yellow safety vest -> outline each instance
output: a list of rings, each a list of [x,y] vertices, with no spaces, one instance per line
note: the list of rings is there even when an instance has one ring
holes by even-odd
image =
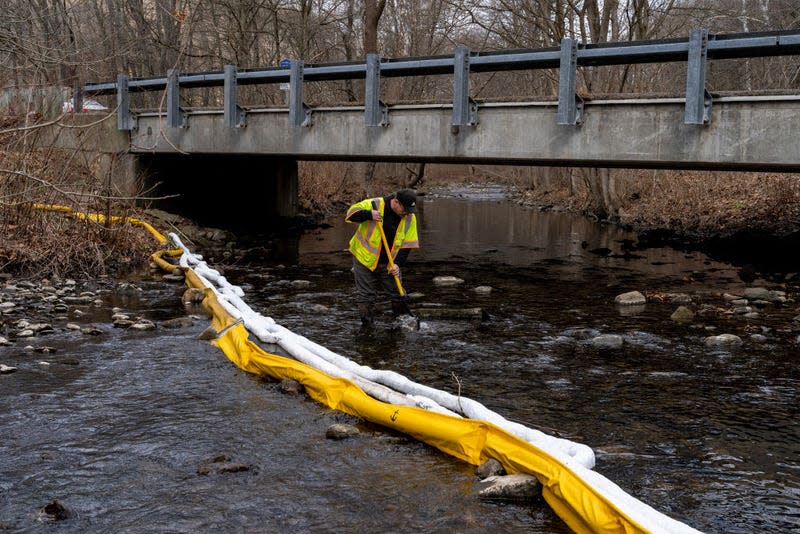
[[[373,271],[377,266],[381,248],[381,236],[375,220],[367,220],[360,223],[349,243],[349,250],[361,264]],[[390,252],[394,260],[401,248],[419,248],[418,234],[415,213],[405,215],[399,223]],[[385,203],[383,197],[367,199],[352,205],[348,210],[344,221],[351,222],[349,218],[355,213],[362,210],[378,210],[383,218]]]

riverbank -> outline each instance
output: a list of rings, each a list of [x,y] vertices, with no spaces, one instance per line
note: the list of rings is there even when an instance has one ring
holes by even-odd
[[[615,184],[619,205],[616,216],[597,222],[616,225],[638,234],[637,248],[670,246],[680,250],[704,252],[716,259],[740,266],[745,277],[768,276],[796,277],[797,265],[787,252],[800,245],[800,175],[764,173],[736,173],[684,171],[620,171]],[[517,180],[513,197],[522,205],[545,211],[563,211],[579,213],[594,219],[588,188],[581,186],[570,190],[569,184],[556,181],[542,188]],[[645,172],[653,174],[649,180],[642,178]]]

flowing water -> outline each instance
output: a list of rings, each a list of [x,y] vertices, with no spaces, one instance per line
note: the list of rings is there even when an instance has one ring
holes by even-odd
[[[346,244],[354,228],[337,218],[329,226],[271,244],[262,252],[225,266],[228,279],[244,288],[249,305],[291,329],[363,364],[397,371],[419,382],[474,398],[508,418],[592,446],[598,455],[596,470],[651,506],[703,532],[786,532],[800,529],[800,427],[798,423],[797,304],[767,306],[752,320],[729,312],[721,292],[740,293],[746,286],[735,267],[702,256],[663,248],[635,250],[635,236],[570,215],[536,212],[516,206],[490,188],[476,199],[465,189],[458,198],[430,195],[420,202],[421,250],[413,252],[403,275],[407,291],[422,293],[413,306],[482,307],[491,316],[487,321],[429,320],[415,333],[394,327],[386,305],[376,327],[365,331],[357,324]],[[42,339],[58,353],[33,355],[18,344],[0,348],[0,362],[20,370],[0,377],[0,529],[23,532],[565,532],[569,531],[543,501],[527,505],[477,501],[473,468],[402,435],[361,422],[362,436],[339,442],[324,439],[329,424],[353,420],[304,398],[282,393],[276,385],[238,371],[216,348],[194,338],[208,324],[204,318],[183,329],[139,332],[111,328],[111,306],[158,321],[181,315],[180,287],[147,272],[131,279],[142,291],[108,294],[105,308],[83,308],[105,334],[90,338],[63,330],[67,317],[52,320],[57,332]],[[684,327],[669,319],[677,304],[669,302],[668,293],[689,293],[695,311],[707,303],[715,308]],[[75,515],[49,525],[38,510],[54,498],[63,502]],[[705,336],[735,332],[746,342],[733,350],[705,347]],[[613,297],[635,289],[652,296],[644,307],[619,308]],[[597,349],[590,340],[601,333],[624,336],[621,349]],[[250,467],[246,472],[217,473],[214,457]],[[458,287],[436,287],[432,278],[450,274],[466,281]],[[492,286],[489,296],[472,291],[476,286]],[[751,341],[750,333],[764,334],[766,341]]]

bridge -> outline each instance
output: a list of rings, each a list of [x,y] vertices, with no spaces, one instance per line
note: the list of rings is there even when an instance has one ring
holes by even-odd
[[[722,96],[710,94],[705,85],[708,60],[800,55],[800,30],[731,34],[711,34],[705,29],[694,29],[687,38],[587,45],[566,37],[559,47],[479,53],[460,46],[452,56],[392,59],[371,55],[363,62],[306,65],[302,60],[287,61],[279,67],[243,70],[229,64],[220,72],[184,74],[174,70],[159,78],[132,79],[120,74],[114,82],[85,84],[75,95],[77,110],[83,94],[116,94],[118,130],[127,135],[129,149],[153,174],[188,174],[195,177],[229,175],[238,170],[265,169],[273,185],[262,196],[275,199],[277,214],[292,215],[297,209],[297,160],[470,162],[523,165],[800,171],[800,94],[761,96]],[[681,98],[656,98],[584,100],[576,92],[578,67],[683,61],[686,65],[686,93]],[[558,98],[549,101],[477,102],[470,96],[470,73],[532,69],[559,69]],[[453,99],[445,104],[413,105],[386,105],[380,97],[381,77],[452,74]],[[319,81],[365,79],[364,105],[310,108],[304,101],[304,85]],[[237,87],[255,84],[283,84],[288,96],[287,108],[244,108],[237,103]],[[182,109],[181,89],[223,87],[223,109]],[[131,110],[130,93],[138,91],[164,91],[165,111]]]

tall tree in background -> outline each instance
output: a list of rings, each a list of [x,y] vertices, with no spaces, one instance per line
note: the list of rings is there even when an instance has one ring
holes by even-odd
[[[364,0],[364,29],[363,44],[364,58],[367,54],[378,53],[378,26],[386,5],[386,0]]]

